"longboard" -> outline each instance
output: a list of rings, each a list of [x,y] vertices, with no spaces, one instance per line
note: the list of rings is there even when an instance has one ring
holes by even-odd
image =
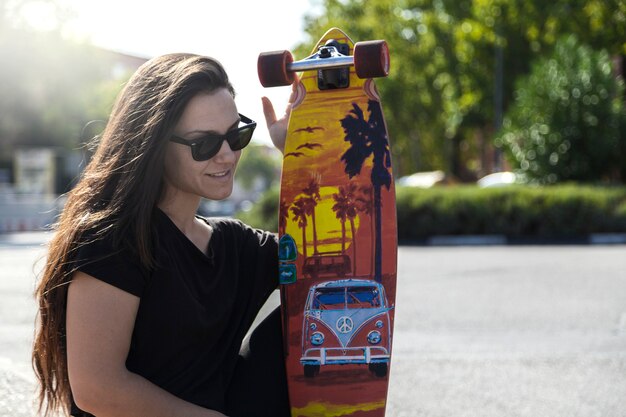
[[[356,44],[340,29],[332,28],[320,39],[309,58],[295,62],[290,53],[283,51],[261,54],[258,63],[259,77],[265,86],[289,84],[293,79],[293,73],[302,71],[288,126],[281,180],[279,218],[279,265],[285,357],[292,417],[334,416],[381,417],[385,415],[391,359],[397,270],[397,233],[394,184],[392,175],[388,135],[379,97],[372,76],[385,76],[389,68],[388,50],[384,41]]]

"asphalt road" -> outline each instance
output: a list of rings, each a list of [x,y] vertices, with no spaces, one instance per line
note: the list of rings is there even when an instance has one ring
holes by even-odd
[[[588,417],[597,416],[626,416],[626,255],[625,246],[588,246],[534,247],[504,246],[502,247],[402,248],[400,254],[395,347],[388,416],[468,416]]]
[[[387,416],[393,417],[500,417],[504,416],[535,417],[626,417],[626,245],[610,246],[497,246],[475,247],[401,247],[399,251],[399,269],[394,348]],[[42,235],[0,235],[0,417],[33,417],[34,381],[29,360],[33,329],[35,306],[32,296],[36,272],[41,269]],[[269,308],[278,301],[272,297]]]

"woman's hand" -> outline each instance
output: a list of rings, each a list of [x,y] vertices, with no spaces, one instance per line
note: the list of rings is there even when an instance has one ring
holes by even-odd
[[[288,122],[294,100],[296,96],[297,86],[300,81],[297,77],[292,86],[292,91],[284,113],[282,117],[278,120],[275,112],[274,107],[268,97],[262,97],[263,109],[268,130],[272,141],[275,147],[284,153]]]

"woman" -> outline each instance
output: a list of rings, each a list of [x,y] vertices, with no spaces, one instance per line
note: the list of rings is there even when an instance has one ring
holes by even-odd
[[[201,198],[221,200],[232,192],[233,177],[242,149],[250,140],[256,123],[238,113],[234,100],[234,91],[221,65],[210,58],[187,54],[174,54],[155,58],[142,66],[121,92],[96,151],[77,186],[70,192],[50,247],[43,276],[36,292],[39,303],[39,321],[33,353],[34,368],[40,383],[40,405],[45,404],[45,415],[60,411],[77,416],[155,416],[287,415],[283,374],[274,381],[248,357],[239,356],[242,340],[262,304],[277,285],[276,236],[256,230],[234,220],[205,219],[194,216]],[[283,151],[289,106],[284,117],[277,121],[271,102],[264,97],[263,106],[273,143]],[[280,361],[280,337],[275,324],[267,323],[274,335],[263,342],[276,345],[275,356],[257,361],[265,366]],[[261,374],[266,382],[260,385],[253,379]],[[247,348],[250,358],[260,354]]]

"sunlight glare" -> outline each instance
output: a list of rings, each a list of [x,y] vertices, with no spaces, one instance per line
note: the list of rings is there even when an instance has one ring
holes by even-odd
[[[256,62],[259,52],[293,48],[304,39],[304,15],[314,11],[313,0],[293,0],[287,3],[279,0],[268,0],[261,2],[216,2],[185,0],[170,2],[111,0],[106,1],[56,0],[62,5],[70,8],[76,16],[64,26],[64,30],[71,37],[87,40],[103,48],[148,58],[169,52],[189,52],[212,56],[224,65],[237,92],[237,103],[240,111],[265,126],[260,97],[266,95],[272,100],[280,117],[290,94],[290,87],[264,89],[259,82],[256,69]],[[255,131],[255,141],[269,144],[269,137],[265,128]]]

